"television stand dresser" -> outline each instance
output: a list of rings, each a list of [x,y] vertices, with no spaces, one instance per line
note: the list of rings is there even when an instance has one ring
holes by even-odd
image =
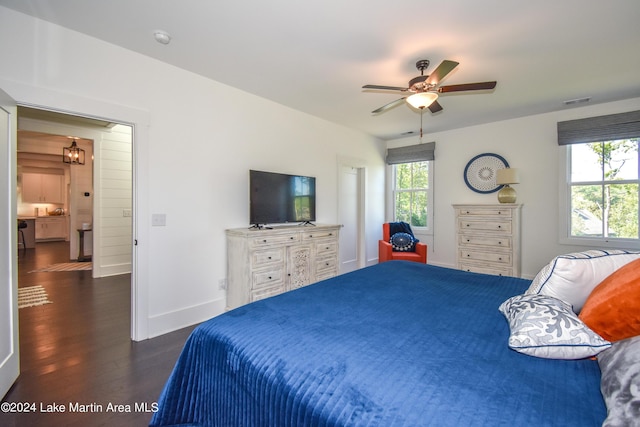
[[[239,228],[226,230],[227,242],[227,309],[232,309],[245,304],[292,290],[338,275],[338,240],[340,225],[332,225],[318,224],[314,225],[278,226],[271,228]]]
[[[520,277],[521,273],[520,238],[520,218],[522,205],[516,204],[454,204],[456,221],[457,257],[457,268],[472,272],[508,276]]]

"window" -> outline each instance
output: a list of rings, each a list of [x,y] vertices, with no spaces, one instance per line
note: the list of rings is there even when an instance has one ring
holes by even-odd
[[[639,203],[638,196],[639,184],[638,175],[638,139],[619,139],[610,141],[575,144],[567,145],[568,171],[567,205],[570,210],[568,233],[569,238],[598,240],[604,242],[639,241],[638,220]]]
[[[426,231],[432,230],[433,170],[434,164],[435,142],[414,145],[387,149],[386,163],[390,166],[390,178],[387,182],[389,183],[390,206],[392,210],[389,214],[393,216],[393,221],[401,221],[409,223],[413,228],[418,227]]]
[[[401,221],[409,223],[413,227],[425,227],[429,228],[430,198],[430,161],[419,161],[421,162],[401,163],[393,166],[393,194],[394,216],[394,221]]]
[[[560,184],[560,243],[599,247],[638,248],[640,243],[638,227],[639,216],[638,187],[638,143],[640,139],[640,110],[561,122],[557,124],[558,144],[565,147],[560,150],[561,177],[565,178]]]

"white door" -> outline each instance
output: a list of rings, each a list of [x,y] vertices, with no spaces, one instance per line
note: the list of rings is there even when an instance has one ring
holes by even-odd
[[[355,167],[340,165],[339,188],[339,220],[343,227],[340,231],[339,254],[340,252],[340,275],[355,270],[359,268],[359,244],[360,240],[359,225],[359,203],[360,197],[359,190],[360,186],[359,179],[359,169]]]
[[[17,175],[15,155],[16,151],[15,142],[17,121],[16,116],[17,110],[15,101],[4,92],[0,90],[0,163],[3,167],[0,176],[0,197],[4,202],[0,211],[0,242],[4,242],[0,248],[0,272],[2,276],[0,280],[0,396],[4,396],[15,381],[19,374],[18,318],[17,297],[17,249],[16,186],[16,179]]]

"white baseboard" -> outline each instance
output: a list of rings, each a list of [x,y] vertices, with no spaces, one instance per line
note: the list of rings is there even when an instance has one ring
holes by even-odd
[[[124,274],[128,274],[132,272],[132,263],[125,263],[123,264],[117,264],[102,266],[96,266],[94,263],[94,270],[96,270],[99,275],[94,277],[104,277]]]
[[[200,323],[225,312],[226,299],[222,298],[216,300],[174,311],[154,316],[149,317],[148,328],[148,338],[152,338],[196,324]]]

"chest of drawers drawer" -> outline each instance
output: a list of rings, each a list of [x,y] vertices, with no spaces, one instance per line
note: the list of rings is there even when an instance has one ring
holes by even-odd
[[[467,220],[466,218],[459,221],[459,228],[460,232],[465,232],[465,230],[476,231],[488,231],[500,233],[511,233],[512,229],[512,221],[494,220],[490,219],[484,220]]]
[[[512,248],[512,240],[511,236],[499,236],[497,237],[489,235],[467,234],[460,234],[458,237],[458,245],[461,247],[465,247],[469,245],[476,246],[488,247],[497,248],[504,248],[508,249]]]
[[[502,264],[511,265],[512,258],[510,253],[506,252],[502,253],[490,251],[489,252],[466,250],[462,249],[459,254],[461,262],[473,260],[474,261],[480,261],[498,263]]]

